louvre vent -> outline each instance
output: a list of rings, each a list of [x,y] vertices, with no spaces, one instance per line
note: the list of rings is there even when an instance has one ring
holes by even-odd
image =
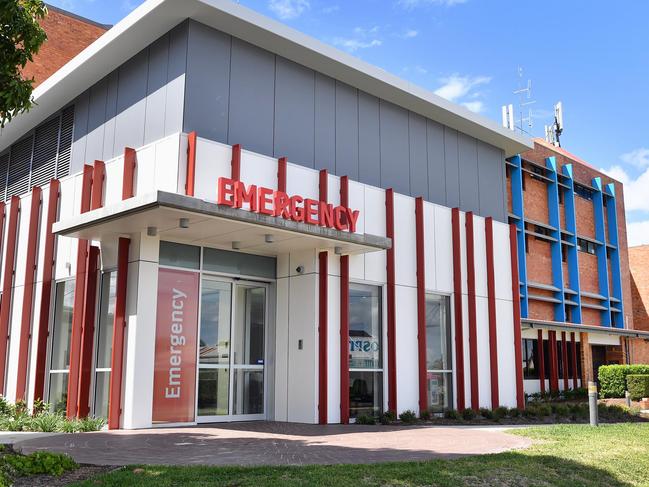
[[[6,199],[14,195],[20,195],[26,193],[29,187],[29,181],[33,143],[33,133],[32,135],[14,144],[11,149]]]
[[[30,189],[34,186],[42,186],[50,181],[55,175],[56,162],[59,134],[60,117],[56,117],[40,126],[36,129],[32,165],[32,172],[30,184]]]
[[[63,110],[61,117],[59,150],[59,154],[56,173],[56,178],[61,178],[67,176],[69,173],[74,120],[74,106],[71,106]]]
[[[70,106],[51,119],[37,127],[34,131],[24,138],[12,145],[8,152],[0,156],[0,200],[7,200],[14,195],[19,196],[28,192],[35,186],[42,186],[48,184],[52,178],[61,178],[69,175],[74,118],[74,107]]]

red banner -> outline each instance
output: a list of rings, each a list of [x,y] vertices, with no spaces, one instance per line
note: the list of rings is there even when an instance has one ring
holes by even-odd
[[[160,269],[158,280],[157,318],[154,381],[153,422],[193,422],[195,413],[196,363],[196,350],[198,323],[199,273],[167,269]]]

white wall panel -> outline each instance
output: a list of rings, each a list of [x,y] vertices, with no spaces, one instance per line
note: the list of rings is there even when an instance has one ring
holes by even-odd
[[[196,176],[195,181],[195,197],[214,202],[217,200],[217,190],[218,178],[222,176],[230,177],[231,173],[231,162],[232,150],[230,146],[198,138],[197,143],[197,152],[195,172]]]
[[[486,247],[485,224],[485,220],[480,217],[474,216],[474,252],[475,272],[476,294],[478,296],[487,297],[487,280],[486,257]]]
[[[494,221],[493,225],[494,233],[494,261],[495,275],[496,297],[499,299],[512,299],[511,264],[509,230],[509,225]]]
[[[397,403],[398,413],[408,410],[418,411],[418,364],[417,341],[417,321],[416,288],[397,285],[395,290],[396,302],[396,339]],[[386,362],[384,373],[388,371]]]
[[[476,310],[478,361],[479,401],[480,407],[491,407],[491,384],[490,375],[491,371],[490,362],[489,330],[488,311],[488,300],[483,297],[476,297]]]
[[[397,285],[416,286],[416,237],[415,214],[415,199],[395,193],[394,201],[395,241],[395,277]]]
[[[516,366],[521,366],[521,364],[517,364],[515,358],[514,340],[513,319],[513,306],[511,301],[497,300],[496,305],[497,327],[498,361],[499,393],[501,406],[516,407]]]
[[[365,233],[381,236],[386,236],[386,223],[385,190],[367,186],[365,189],[364,210]],[[386,256],[386,251],[381,251],[365,254],[365,279],[369,281],[382,282],[387,281]]]
[[[287,164],[287,174],[286,189],[289,196],[299,195],[306,199],[307,197],[315,200],[319,200],[319,175],[317,171],[293,164]]]
[[[340,178],[336,176],[329,174],[328,177],[328,202],[335,206],[340,205]],[[363,215],[364,211],[362,210],[360,219]],[[364,208],[364,201],[362,205]]]
[[[466,295],[462,295],[463,323],[463,344],[464,366],[465,396],[465,403],[466,407],[470,407],[471,403],[471,374],[470,363],[471,365],[470,356],[469,337],[468,314],[468,300]]]
[[[18,222],[16,238],[16,251],[14,267],[14,273],[13,286],[20,286],[24,285],[25,279],[25,265],[26,261],[27,245],[29,238],[29,229],[32,195],[30,194],[20,198],[20,210],[18,214]],[[36,217],[38,220],[38,213]]]
[[[437,290],[436,277],[436,265],[437,261],[436,250],[436,238],[435,215],[435,205],[425,202],[424,203],[424,252],[425,274],[425,286],[427,290]]]
[[[244,150],[242,151],[241,160],[240,176],[242,181],[247,185],[255,184],[259,187],[264,187],[273,189],[277,189],[278,181],[278,160],[270,157],[264,156]]]
[[[180,152],[180,134],[175,134],[161,140],[155,144],[155,183],[154,188],[160,190],[171,192],[177,192],[177,185],[179,168],[186,167],[187,152]],[[186,193],[183,186],[182,194]]]
[[[275,355],[276,359],[275,370],[275,389],[274,393],[275,409],[275,421],[287,421],[288,389],[288,363],[290,353],[288,349],[289,331],[289,317],[288,313],[289,305],[289,278],[277,279],[276,285],[277,295],[276,311],[275,340]]]
[[[155,176],[156,172],[155,168],[156,162],[156,154],[155,145],[151,144],[137,150],[136,157],[136,161],[133,187],[136,195],[141,195],[153,192],[156,184]],[[123,165],[122,167],[122,182],[123,180]]]
[[[6,397],[11,401],[15,401],[16,395],[17,369],[19,350],[20,333],[23,295],[25,294],[23,285],[13,288],[12,293],[13,294],[10,313],[8,349],[8,363],[10,365],[6,375]]]
[[[351,255],[349,258],[349,272],[350,280],[365,280],[365,259],[363,255]]]
[[[360,212],[357,223],[356,233],[365,233],[365,221],[367,214],[365,210],[365,190],[366,186],[355,181],[351,180],[348,183],[348,206],[353,210],[359,210]]]
[[[328,337],[327,335],[328,356],[328,423],[340,423],[340,402],[341,398],[340,391],[340,278],[336,275],[330,274],[328,280]]]
[[[436,284],[434,289],[440,292],[447,293],[452,293],[454,284],[453,265],[452,217],[451,209],[435,205],[435,212],[434,230],[435,234],[435,280]]]

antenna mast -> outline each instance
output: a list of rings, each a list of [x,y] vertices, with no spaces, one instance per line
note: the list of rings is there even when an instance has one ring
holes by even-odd
[[[513,104],[506,105],[502,107],[503,126],[513,131],[517,130],[525,134],[530,134],[533,126],[533,120],[531,108],[528,107],[537,101],[532,99],[532,82],[530,78],[525,85],[523,81],[523,68],[518,66],[518,84],[519,88],[512,93],[518,96],[519,100],[518,107],[519,117],[514,121],[514,109]],[[527,110],[527,117],[524,116],[524,110]],[[525,123],[527,124],[527,129],[523,128]]]

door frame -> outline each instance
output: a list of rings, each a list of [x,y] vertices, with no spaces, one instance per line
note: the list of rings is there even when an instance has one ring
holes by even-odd
[[[198,336],[196,351],[195,410],[195,422],[199,424],[204,423],[209,423],[243,421],[261,421],[266,420],[268,413],[268,363],[269,333],[268,334],[270,310],[269,306],[271,283],[267,281],[233,277],[221,274],[202,272],[200,277],[199,290]],[[204,279],[231,284],[230,315],[230,344],[233,344],[234,328],[236,317],[236,287],[263,287],[265,291],[264,314],[264,351],[263,378],[263,414],[233,414],[234,373],[236,369],[232,365],[233,354],[229,353],[228,374],[228,415],[216,415],[200,416],[198,412],[198,401],[199,373],[201,368],[210,369],[227,368],[214,366],[201,367],[200,360],[200,323],[202,316],[202,295],[203,283]]]

